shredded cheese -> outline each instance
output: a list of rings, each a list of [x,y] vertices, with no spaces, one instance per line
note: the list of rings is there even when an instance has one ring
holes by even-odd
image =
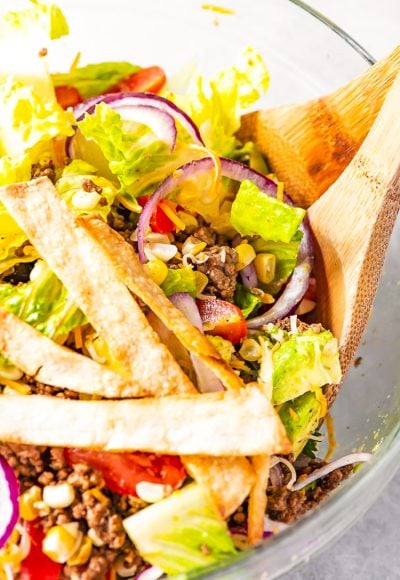
[[[159,203],[159,206],[168,218],[173,222],[176,227],[178,232],[185,229],[185,224],[177,214],[173,205],[169,200],[164,200]]]
[[[75,345],[77,349],[81,349],[83,345],[82,330],[80,326],[79,328],[75,328],[73,332],[74,334],[74,339]]]
[[[326,426],[328,438],[328,450],[324,458],[324,461],[328,462],[331,458],[337,446],[337,443],[335,435],[335,430],[333,416],[328,412],[325,419],[326,423]]]

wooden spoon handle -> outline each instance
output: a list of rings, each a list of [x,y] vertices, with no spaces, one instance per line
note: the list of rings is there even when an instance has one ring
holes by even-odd
[[[241,138],[254,140],[262,152],[267,158],[272,169],[285,184],[285,190],[293,197],[297,204],[308,207],[338,178],[355,154],[365,138],[381,107],[387,92],[400,69],[400,45],[387,57],[366,71],[348,84],[329,95],[306,103],[281,107],[252,113],[243,118],[240,133]]]
[[[329,189],[309,210],[309,219],[321,253],[319,265],[323,267],[325,275],[323,279],[326,287],[321,289],[321,294],[324,298],[320,313],[326,323],[340,339],[342,365],[345,372],[354,355],[366,325],[380,276],[389,239],[400,205],[400,74],[391,86],[381,110],[367,137],[353,160],[339,178]]]

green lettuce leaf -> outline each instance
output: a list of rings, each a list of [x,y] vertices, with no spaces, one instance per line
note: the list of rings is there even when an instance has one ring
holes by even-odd
[[[285,428],[287,434],[293,446],[292,452],[295,460],[307,443],[309,437],[317,427],[321,418],[322,406],[315,393],[308,392],[294,400],[286,403],[280,408],[279,415]]]
[[[103,93],[115,85],[124,78],[140,70],[140,67],[127,62],[103,62],[101,63],[91,64],[81,67],[71,69],[69,73],[57,73],[51,75],[54,86],[72,86],[76,88],[84,99],[99,95]]]
[[[195,569],[214,564],[235,555],[236,551],[226,523],[211,499],[209,493],[198,484],[193,483],[175,492],[167,498],[146,508],[127,518],[123,522],[125,530],[138,549],[142,557],[151,564],[160,568],[167,574],[176,574],[188,572]]]
[[[237,284],[234,297],[234,301],[237,306],[241,309],[245,318],[249,318],[250,314],[257,312],[256,311],[262,303],[261,299],[255,295],[247,288],[241,284]]]
[[[168,269],[168,274],[161,286],[161,288],[167,296],[169,296],[177,292],[186,292],[195,297],[197,293],[196,274],[190,267],[184,267],[186,268],[172,269]]]
[[[0,305],[11,312],[50,338],[55,339],[66,336],[69,332],[85,323],[85,318],[81,311],[71,302],[65,289],[58,279],[43,261],[37,261],[31,273],[31,281],[17,286],[5,283],[0,283]]]
[[[222,358],[225,362],[229,363],[235,351],[233,344],[229,341],[221,337],[207,334],[207,338],[213,345],[219,353]]]
[[[189,114],[198,127],[206,145],[219,155],[227,157],[237,157],[241,154],[240,150],[242,145],[235,135],[239,128],[241,115],[259,99],[267,91],[269,84],[269,74],[260,54],[248,47],[244,52],[236,66],[224,70],[210,79],[209,83],[205,83],[202,77],[198,76],[193,79],[185,95],[167,95]]]
[[[277,242],[290,242],[296,233],[305,215],[305,210],[300,208],[293,207],[281,202],[262,193],[254,183],[248,180],[244,180],[241,184],[231,209],[231,222],[233,227],[243,236],[250,236],[259,235],[264,240],[271,240]]]
[[[267,253],[275,255],[276,261],[275,276],[273,281],[266,286],[266,291],[272,294],[276,294],[291,275],[295,267],[299,248],[302,237],[302,232],[298,230],[293,237],[291,241],[287,243],[281,242],[267,241],[260,238],[248,240],[257,253]]]
[[[86,214],[95,213],[100,215],[106,220],[118,191],[110,181],[102,177],[96,176],[97,169],[84,161],[78,160],[74,160],[69,165],[64,168],[61,178],[56,181],[56,188],[69,207],[79,214]],[[97,187],[101,188],[101,192],[85,192],[82,185],[86,181],[90,181]]]
[[[327,384],[335,384],[341,381],[341,373],[337,340],[333,336],[331,332],[326,330],[316,333],[309,329],[302,333],[292,335],[278,348],[273,353],[273,390],[272,401],[274,405],[279,405],[302,395],[308,391],[312,391]]]

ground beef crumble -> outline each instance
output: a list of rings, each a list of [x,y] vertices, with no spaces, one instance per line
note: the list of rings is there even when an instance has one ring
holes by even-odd
[[[40,162],[32,165],[31,171],[31,175],[32,179],[43,177],[48,177],[54,184],[56,180],[56,172],[54,162],[51,160],[49,160],[45,162]]]
[[[236,266],[238,260],[238,256],[235,250],[228,246],[221,246],[215,245],[204,251],[203,253],[207,259],[204,263],[197,264],[197,269],[208,277],[209,282],[204,291],[205,294],[209,294],[223,299],[232,302],[235,292],[237,275]]]
[[[118,559],[125,567],[138,566],[138,571],[143,568],[144,564],[137,551],[126,535],[122,523],[123,519],[147,505],[136,497],[118,495],[106,488],[100,472],[82,464],[71,466],[66,463],[63,449],[0,443],[0,453],[15,471],[19,479],[22,493],[34,485],[44,486],[66,481],[74,487],[76,495],[73,505],[64,509],[50,509],[49,513],[40,519],[45,532],[53,526],[76,521],[84,534],[91,528],[98,540],[99,546],[93,546],[91,557],[85,565],[77,567],[64,566],[61,578],[77,580],[101,580],[105,578],[110,567]]]

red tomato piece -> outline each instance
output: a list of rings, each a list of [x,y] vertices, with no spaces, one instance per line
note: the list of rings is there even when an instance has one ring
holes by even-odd
[[[141,69],[120,81],[113,87],[107,91],[108,93],[117,92],[147,92],[158,93],[164,85],[166,81],[166,76],[162,68],[158,66],[153,66]]]
[[[216,335],[228,340],[234,344],[240,343],[247,335],[247,326],[242,311],[235,305],[229,302],[218,299],[210,299],[197,300],[197,304],[204,327],[205,331],[212,335]]]
[[[73,107],[82,102],[82,98],[79,92],[75,87],[69,86],[60,86],[55,88],[55,92],[58,103],[65,109],[70,108],[68,107]]]
[[[156,210],[152,216],[150,222],[151,230],[157,233],[164,234],[169,233],[175,231],[176,227],[174,223],[170,219],[160,207],[158,206]],[[149,196],[143,196],[138,198],[138,202],[143,208],[149,199]]]
[[[31,544],[30,551],[27,557],[22,561],[21,565],[20,580],[58,580],[62,570],[62,564],[54,562],[43,553],[42,548],[42,542],[44,537],[44,533],[38,519],[32,522],[26,522],[25,524],[31,540]]]
[[[74,448],[65,450],[66,461],[71,464],[84,463],[101,472],[104,478],[106,485],[111,491],[125,495],[136,495],[136,484],[142,481],[169,485],[174,489],[180,487],[187,474],[178,456],[166,456],[140,452],[130,453],[117,453],[94,451]]]

